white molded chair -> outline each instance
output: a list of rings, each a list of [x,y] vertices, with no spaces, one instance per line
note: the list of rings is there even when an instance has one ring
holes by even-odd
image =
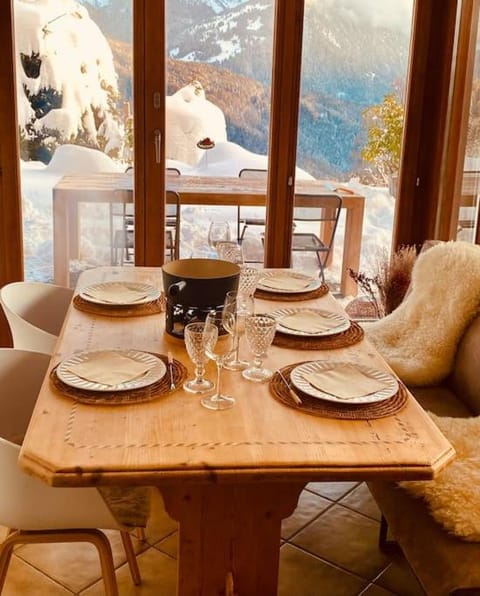
[[[19,543],[90,542],[98,549],[106,595],[116,596],[118,592],[110,544],[105,534],[96,528],[120,530],[133,582],[138,585],[141,580],[130,536],[126,528],[119,525],[95,488],[53,488],[23,472],[18,464],[20,448],[41,385],[51,358],[46,354],[7,348],[0,350],[0,382],[2,389],[0,396],[0,524],[11,529],[0,547],[0,594],[3,588],[13,548]]]
[[[3,308],[11,330],[14,348],[42,352],[48,354],[52,353],[73,295],[73,289],[46,283],[24,281],[10,283],[0,289],[0,302]]]

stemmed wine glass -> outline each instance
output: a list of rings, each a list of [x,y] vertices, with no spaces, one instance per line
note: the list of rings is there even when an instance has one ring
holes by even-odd
[[[214,394],[201,400],[201,403],[204,407],[215,410],[222,410],[230,408],[235,404],[235,399],[231,396],[222,393],[221,382],[221,372],[225,363],[231,356],[233,352],[233,337],[229,330],[233,328],[234,324],[231,319],[232,313],[226,313],[219,316],[213,311],[207,315],[205,323],[208,334],[206,342],[206,354],[212,360],[214,360],[217,366],[217,377],[216,390]],[[226,330],[227,334],[220,337],[221,333]],[[210,330],[215,327],[216,333]]]
[[[263,366],[263,358],[265,358],[268,350],[274,338],[276,327],[276,321],[274,317],[266,314],[254,314],[246,318],[245,325],[245,332],[248,344],[254,356],[253,365],[241,373],[246,379],[257,382],[262,382],[268,380],[274,373]]]
[[[231,234],[229,225],[227,221],[221,222],[215,222],[211,221],[209,226],[208,235],[208,243],[211,248],[215,249],[218,243],[223,242],[227,242],[231,240]]]
[[[234,291],[231,291],[226,294],[223,311],[224,315],[231,312],[232,317],[226,319],[224,325],[228,325],[230,321],[233,325],[233,329],[230,331],[233,335],[234,341],[234,349],[232,357],[225,365],[225,369],[236,371],[244,370],[249,366],[249,362],[244,360],[239,360],[239,348],[240,340],[245,332],[245,322],[247,317],[253,314],[254,310],[254,301],[252,296],[238,294]]]
[[[198,394],[204,393],[214,388],[213,382],[204,378],[205,369],[205,365],[208,359],[206,352],[206,347],[209,336],[218,334],[216,327],[207,328],[204,322],[193,322],[185,326],[184,331],[184,336],[187,352],[195,367],[195,375],[194,379],[188,380],[183,384],[183,388],[187,391]]]

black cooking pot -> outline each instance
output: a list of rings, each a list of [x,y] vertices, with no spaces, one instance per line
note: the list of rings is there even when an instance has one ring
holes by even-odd
[[[213,259],[192,258],[172,261],[163,265],[162,272],[164,289],[168,300],[184,306],[201,307],[213,307],[223,304],[227,292],[237,290],[240,270],[239,266],[230,262]]]

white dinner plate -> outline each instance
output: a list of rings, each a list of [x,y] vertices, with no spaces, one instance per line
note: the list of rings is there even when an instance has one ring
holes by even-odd
[[[79,294],[81,298],[91,303],[116,306],[127,305],[138,305],[152,302],[160,297],[160,291],[155,287],[148,284],[125,281],[114,281],[112,282],[98,283],[84,288]],[[116,290],[114,289],[123,290],[128,289],[145,294],[145,296],[136,300],[104,300],[91,295],[89,292],[92,292],[104,290]]]
[[[322,282],[321,282],[320,278],[313,278],[312,276],[286,269],[287,270],[277,270],[267,271],[263,273],[256,287],[262,291],[274,293],[291,293],[291,294],[308,292],[316,289],[320,287]],[[292,278],[305,280],[305,282],[310,282],[304,288],[298,289],[287,289],[273,288],[262,284],[262,280],[266,278],[278,276],[279,274],[287,276]]]
[[[339,314],[315,308],[284,308],[268,313],[277,320],[277,330],[282,333],[296,336],[315,337],[329,336],[337,334],[347,330],[351,324],[350,320]],[[302,313],[310,313],[308,312],[319,314],[337,324],[336,326],[325,331],[317,332],[310,332],[292,329],[286,326],[282,325],[281,321],[282,317],[292,314],[301,312]]]
[[[313,361],[298,366],[292,370],[290,376],[292,384],[299,390],[313,397],[337,403],[350,404],[365,404],[384,401],[397,393],[399,389],[398,381],[389,373],[363,365],[343,362],[319,361]],[[365,374],[386,384],[386,388],[376,392],[363,396],[345,399],[320,390],[312,385],[304,378],[303,374],[316,373],[346,364],[353,365]]]
[[[135,361],[153,366],[144,375],[128,381],[114,385],[108,385],[101,383],[90,381],[78,376],[68,369],[73,365],[88,362],[91,357],[102,351],[86,351],[75,355],[61,362],[56,370],[57,377],[65,384],[78,389],[101,392],[118,391],[124,391],[146,387],[162,379],[166,372],[166,367],[162,360],[149,353],[135,350],[111,350],[122,356],[130,358]]]

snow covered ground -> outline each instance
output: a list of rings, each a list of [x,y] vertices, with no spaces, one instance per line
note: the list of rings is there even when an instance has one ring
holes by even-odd
[[[24,218],[25,275],[28,280],[51,281],[53,276],[52,188],[65,173],[77,173],[122,171],[125,166],[115,163],[99,151],[66,145],[59,149],[48,166],[37,162],[22,162],[22,187]],[[361,252],[361,269],[369,272],[381,250],[390,250],[394,203],[387,188],[365,186],[353,179],[341,184],[367,197]],[[181,257],[214,256],[207,242],[208,228],[211,221],[229,221],[233,239],[236,232],[236,221],[237,211],[235,207],[219,207],[198,208],[187,206],[182,208]],[[110,264],[110,239],[108,206],[85,204],[80,211],[81,237],[81,261],[72,264],[72,271],[100,265]],[[240,168],[265,168],[267,157],[248,152],[234,143],[224,142],[204,154],[195,168],[170,159],[166,165],[178,167],[183,175],[222,176],[237,176]],[[327,273],[327,279],[334,283],[339,283],[344,233],[344,212],[336,236],[333,266]],[[258,236],[249,238],[245,243],[250,256],[261,252],[261,243]],[[313,255],[309,261],[294,261],[294,266],[304,269],[316,269]],[[297,170],[298,179],[310,177],[305,171]]]

